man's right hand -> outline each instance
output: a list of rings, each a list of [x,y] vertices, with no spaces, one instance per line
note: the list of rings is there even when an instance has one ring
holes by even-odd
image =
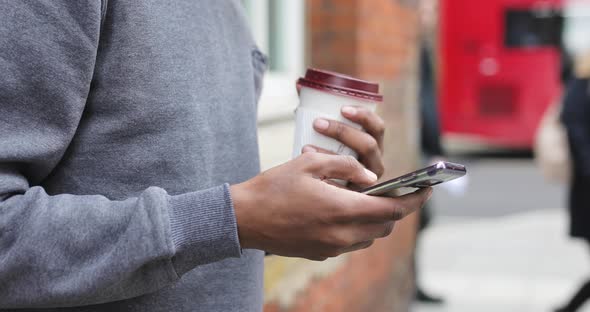
[[[389,235],[393,229],[394,221],[399,220],[422,206],[432,194],[432,188],[425,189],[397,198],[392,198],[369,196],[328,183],[326,179],[343,179],[358,185],[370,185],[376,182],[376,176],[368,171],[355,159],[348,156],[330,155],[319,153],[305,153],[295,159],[280,166],[271,169],[243,183],[231,186],[231,194],[234,204],[241,247],[264,250],[277,255],[307,258],[313,260],[322,260],[348,252],[369,247],[375,239]]]

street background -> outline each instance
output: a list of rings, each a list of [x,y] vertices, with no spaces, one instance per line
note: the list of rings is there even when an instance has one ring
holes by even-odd
[[[450,157],[455,161],[467,164],[469,172],[469,181],[463,195],[454,194],[443,188],[438,187],[433,198],[434,218],[431,227],[425,230],[418,244],[419,278],[426,289],[446,299],[446,304],[441,306],[414,304],[412,311],[423,312],[464,311],[551,311],[565,301],[590,274],[589,255],[585,242],[570,240],[567,235],[566,185],[546,183],[530,158],[514,154],[479,157]],[[588,306],[580,311],[590,311]]]

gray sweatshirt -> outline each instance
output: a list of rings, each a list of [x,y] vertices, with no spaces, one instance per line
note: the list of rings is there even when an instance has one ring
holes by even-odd
[[[266,60],[255,48],[238,0],[143,0],[139,1],[97,0],[0,0],[0,312],[18,308],[50,308],[77,307],[67,311],[256,311],[262,308],[263,252],[241,249],[228,185],[247,180],[259,172],[256,132],[256,104]]]

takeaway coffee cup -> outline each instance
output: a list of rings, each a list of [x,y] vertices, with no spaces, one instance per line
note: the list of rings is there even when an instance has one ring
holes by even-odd
[[[383,98],[379,93],[379,84],[358,79],[342,74],[316,69],[308,69],[304,77],[300,78],[297,82],[300,102],[296,110],[296,122],[293,152],[293,159],[301,154],[302,148],[306,145],[313,145],[343,155],[350,155],[356,158],[358,156],[353,150],[336,140],[316,132],[313,128],[314,119],[321,118],[330,119],[342,122],[358,129],[362,129],[361,125],[352,122],[341,115],[341,108],[345,106],[353,106],[364,107],[372,111],[376,109],[376,104],[382,102]]]

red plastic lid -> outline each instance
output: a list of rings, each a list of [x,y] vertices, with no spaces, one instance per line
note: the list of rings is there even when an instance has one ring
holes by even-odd
[[[355,97],[370,101],[381,102],[383,101],[383,96],[379,94],[379,84],[377,83],[366,81],[345,75],[333,72],[311,68],[306,71],[305,77],[298,79],[297,84],[298,88],[303,86],[342,95]]]

